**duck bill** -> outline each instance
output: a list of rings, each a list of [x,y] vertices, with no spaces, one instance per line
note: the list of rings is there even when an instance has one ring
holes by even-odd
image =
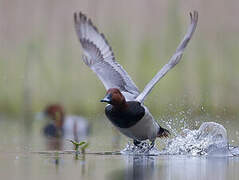
[[[106,96],[101,100],[99,101],[102,102],[111,103],[112,99],[112,95],[110,94],[106,94]]]

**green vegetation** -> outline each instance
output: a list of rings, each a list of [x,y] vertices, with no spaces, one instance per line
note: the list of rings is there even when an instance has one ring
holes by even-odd
[[[79,160],[79,152],[83,155],[82,158],[82,160],[85,160],[85,151],[88,147],[89,145],[89,143],[83,141],[79,142],[69,139],[67,140],[69,141],[74,145],[75,155],[75,159],[78,160]],[[80,148],[80,152],[79,150]]]
[[[69,140],[74,146],[74,150],[77,152],[79,152],[79,147],[80,149],[82,154],[84,154],[86,149],[89,145],[89,143],[83,141],[79,142],[74,141],[69,139]]]
[[[42,111],[46,104],[58,102],[64,105],[68,113],[75,113],[87,116],[96,116],[103,113],[104,104],[98,101],[104,96],[105,90],[102,84],[95,75],[81,60],[81,48],[74,31],[72,19],[73,11],[89,6],[82,2],[78,9],[73,2],[64,6],[65,1],[55,2],[49,7],[47,1],[39,1],[37,6],[29,2],[27,7],[35,7],[30,17],[28,11],[24,11],[26,7],[18,3],[18,9],[22,10],[21,16],[13,13],[17,7],[8,5],[9,10],[0,12],[0,21],[3,28],[0,31],[0,39],[1,43],[0,50],[0,114],[17,115],[25,113]],[[191,108],[193,112],[199,113],[202,105],[209,111],[222,113],[227,112],[238,112],[239,98],[238,94],[239,88],[239,68],[239,38],[238,33],[239,25],[231,22],[237,22],[237,17],[228,18],[227,14],[230,10],[223,12],[216,12],[210,17],[211,10],[199,11],[199,23],[195,35],[186,50],[182,61],[159,82],[145,102],[155,115],[162,113],[183,110]],[[93,21],[106,36],[114,51],[117,60],[126,69],[141,91],[146,84],[169,59],[175,50],[186,29],[189,22],[188,9],[179,8],[180,3],[171,3],[163,2],[166,6],[160,6],[155,2],[148,4],[149,9],[145,9],[144,13],[136,9],[135,12],[127,12],[133,9],[129,7],[125,14],[114,12],[117,7],[112,4],[112,9],[108,12],[96,14],[94,10],[83,10]],[[98,12],[103,12],[103,5],[98,4]],[[216,22],[214,18],[219,18],[225,25]],[[176,105],[177,109],[170,109],[170,104]],[[60,8],[53,8],[57,3]],[[128,17],[126,13],[135,15]],[[3,18],[8,15],[10,19]],[[142,9],[146,7],[142,3]],[[113,14],[110,18],[107,14]],[[50,9],[45,10],[46,6]]]

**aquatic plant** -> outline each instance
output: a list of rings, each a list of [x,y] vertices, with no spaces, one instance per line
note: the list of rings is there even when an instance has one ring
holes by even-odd
[[[79,151],[80,148],[82,154],[84,154],[86,149],[89,145],[90,144],[84,141],[79,142],[69,139],[67,140],[69,141],[74,145],[74,149],[76,152],[77,154]]]

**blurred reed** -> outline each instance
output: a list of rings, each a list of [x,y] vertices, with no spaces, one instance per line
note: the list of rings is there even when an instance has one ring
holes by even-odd
[[[192,108],[196,112],[200,112],[202,106],[209,111],[225,113],[237,112],[239,101],[238,93],[239,89],[239,63],[238,59],[239,53],[239,24],[237,23],[239,2],[218,0],[200,1],[192,0],[164,1],[150,0],[152,1],[124,0],[120,1],[100,0],[81,1],[77,0],[40,0],[36,1],[28,0],[0,0],[0,112],[15,115],[41,111],[46,104],[58,102],[66,106],[68,112],[96,116],[105,106],[98,101],[105,95],[105,90],[101,82],[81,60],[81,48],[74,31],[73,22],[73,12],[80,11],[86,13],[106,36],[114,51],[117,60],[126,69],[141,91],[146,84],[167,61],[174,52],[185,32],[189,21],[188,13],[193,10],[199,10],[199,23],[195,35],[186,50],[182,60],[154,89],[151,94],[145,102],[155,114],[170,112]],[[175,105],[171,109],[171,104]]]

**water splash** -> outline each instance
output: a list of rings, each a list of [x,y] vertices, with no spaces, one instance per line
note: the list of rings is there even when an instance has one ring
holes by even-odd
[[[149,143],[145,142],[142,142],[140,145],[140,147],[135,146],[133,143],[129,142],[126,147],[126,148],[121,151],[121,154],[130,155],[147,155],[156,156],[160,154],[160,150],[159,152],[158,150],[155,146],[152,148],[151,148]]]
[[[150,149],[150,145],[146,142],[142,142],[141,146],[140,148],[136,146],[132,143],[128,143],[125,149],[120,152],[121,154],[134,155],[149,155],[153,156],[162,155],[185,155],[198,156],[202,155],[211,156],[239,156],[239,147],[233,147],[228,144],[227,133],[226,129],[221,125],[217,123],[213,122],[204,122],[198,130],[183,129],[180,134],[176,135],[173,139],[169,139],[166,143],[166,146],[163,151],[159,151],[156,147]]]
[[[192,156],[199,155],[229,155],[230,153],[228,146],[227,135],[226,129],[221,125],[214,122],[206,122],[202,124],[198,130],[194,130],[184,129],[181,134],[170,140],[168,142],[163,152],[164,154],[179,155],[194,155]]]
[[[230,153],[234,156],[239,156],[239,147],[237,146],[230,146],[229,144],[229,149]]]

